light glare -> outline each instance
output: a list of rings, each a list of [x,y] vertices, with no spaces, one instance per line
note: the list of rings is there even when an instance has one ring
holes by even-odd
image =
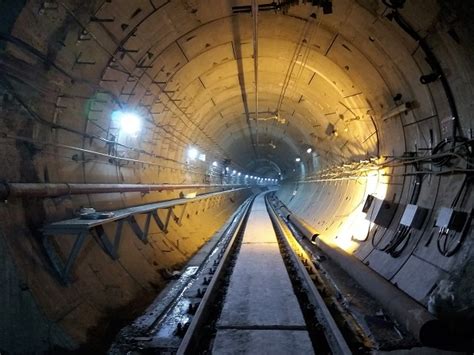
[[[139,116],[133,112],[115,111],[112,115],[112,120],[117,120],[120,126],[120,130],[124,133],[133,136],[137,136],[137,135],[141,128],[141,120]]]
[[[194,160],[198,157],[199,153],[197,149],[193,147],[189,148],[189,149],[187,153],[188,157],[190,160]]]

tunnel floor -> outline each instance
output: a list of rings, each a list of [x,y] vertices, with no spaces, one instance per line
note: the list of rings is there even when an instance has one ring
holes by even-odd
[[[307,294],[307,287],[303,284],[294,264],[289,261],[289,251],[283,249],[281,235],[276,237],[275,217],[270,218],[268,207],[276,201],[272,196],[267,203],[264,194],[259,194],[252,203],[247,200],[226,224],[199,252],[182,271],[181,277],[171,282],[152,304],[145,313],[121,331],[108,351],[113,355],[132,350],[141,353],[155,352],[232,354],[236,353],[259,354],[264,349],[273,354],[304,353],[339,353],[336,339],[340,337],[347,352],[364,354],[403,351],[417,353],[427,350],[401,326],[395,322],[381,306],[342,270],[319,250],[315,250],[312,259],[302,259],[311,280],[323,294],[322,301],[327,309],[327,316],[316,313],[322,304],[314,304]],[[301,258],[301,248],[290,252]],[[324,317],[329,317],[334,326],[333,331]],[[440,350],[431,349],[432,353],[451,354]],[[317,268],[308,268],[308,261]],[[302,236],[295,235],[295,241]]]

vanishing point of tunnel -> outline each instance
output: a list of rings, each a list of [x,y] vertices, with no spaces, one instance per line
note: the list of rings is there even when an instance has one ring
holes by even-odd
[[[472,229],[474,208],[474,1],[463,0],[0,0],[0,354],[471,354],[474,350],[474,242]]]

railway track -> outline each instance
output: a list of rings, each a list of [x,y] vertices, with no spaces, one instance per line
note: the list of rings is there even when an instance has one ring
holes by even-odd
[[[309,256],[298,246],[283,218],[274,210],[267,194],[261,194],[243,204],[200,266],[188,266],[180,278],[166,294],[166,299],[158,299],[149,309],[147,313],[136,321],[132,327],[126,328],[110,350],[111,354],[123,353],[132,349],[137,353],[218,354],[234,354],[238,353],[255,354],[349,354],[353,352],[315,285],[315,269]]]

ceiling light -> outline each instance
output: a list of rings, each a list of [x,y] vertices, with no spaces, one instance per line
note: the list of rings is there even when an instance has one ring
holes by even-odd
[[[241,173],[239,171],[237,175],[240,176],[241,176]]]
[[[187,154],[187,155],[190,160],[195,160],[199,155],[199,153],[197,149],[193,147],[192,147],[188,149]]]
[[[212,164],[212,166],[217,167],[218,165],[217,161],[214,161]]]
[[[296,162],[300,162],[301,160],[301,158],[297,157],[295,160]]]
[[[115,120],[119,122],[121,132],[133,136],[137,136],[137,135],[141,128],[141,119],[137,113],[120,111],[116,111],[112,113],[112,120]]]
[[[249,176],[247,175],[245,175],[246,180]]]
[[[309,148],[305,151],[309,154],[312,152],[312,148]]]

